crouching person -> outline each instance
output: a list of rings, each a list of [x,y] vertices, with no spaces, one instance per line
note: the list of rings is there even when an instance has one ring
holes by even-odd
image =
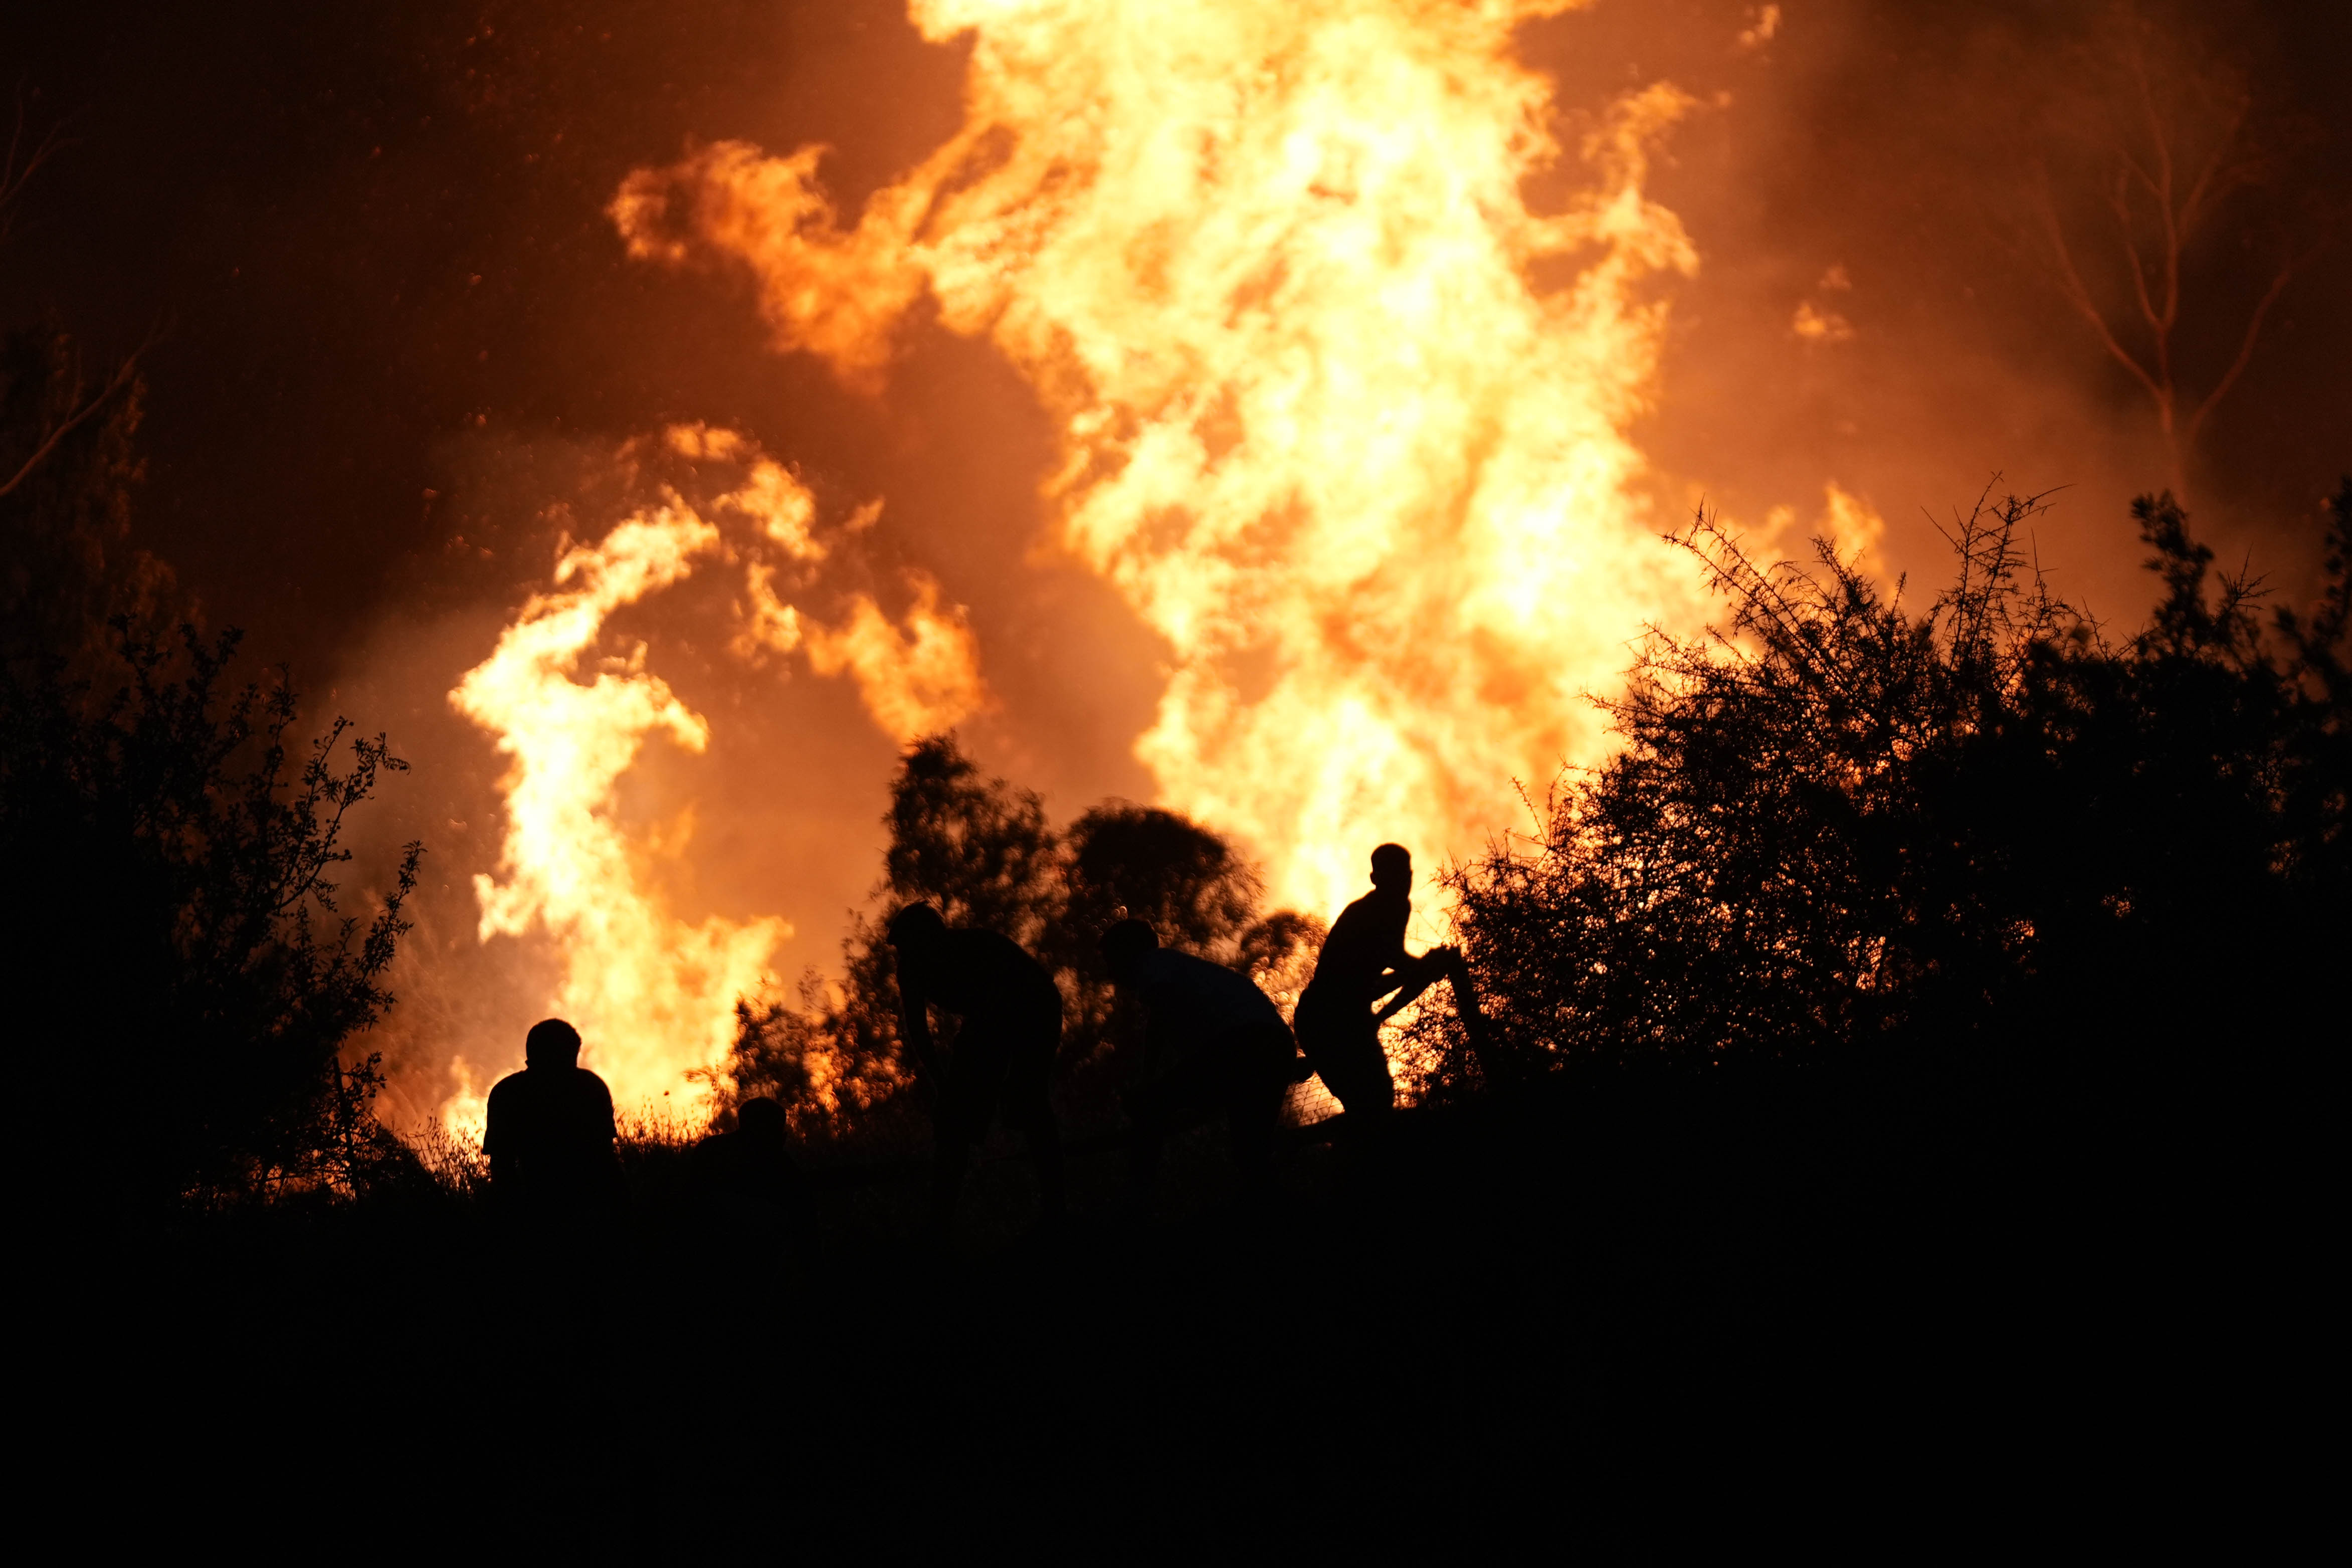
[[[695,1147],[690,1163],[700,1214],[721,1249],[750,1260],[762,1260],[798,1239],[806,1219],[803,1180],[792,1152],[789,1120],[783,1105],[769,1097],[745,1099],[736,1109],[736,1130],[712,1133]]]
[[[1139,1192],[1150,1190],[1155,1177],[1165,1137],[1221,1115],[1225,1119],[1244,1182],[1255,1190],[1268,1184],[1281,1106],[1295,1075],[1296,1044],[1276,1005],[1245,976],[1210,961],[1160,947],[1150,925],[1131,919],[1112,926],[1101,939],[1101,950],[1114,985],[1143,1005],[1148,1021],[1142,1061],[1125,1099],[1131,1123],[1131,1171]]]

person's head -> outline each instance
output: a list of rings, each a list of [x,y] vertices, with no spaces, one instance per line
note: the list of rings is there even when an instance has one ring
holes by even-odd
[[[1370,856],[1371,880],[1374,887],[1385,892],[1399,893],[1409,891],[1412,881],[1412,862],[1409,851],[1400,844],[1387,843],[1375,847]]]
[[[559,1069],[576,1067],[582,1043],[580,1034],[568,1023],[560,1019],[550,1018],[534,1025],[528,1034],[526,1043],[526,1068]]]
[[[1100,940],[1100,949],[1107,969],[1115,984],[1123,986],[1134,984],[1145,961],[1160,946],[1156,932],[1150,925],[1139,920],[1129,919],[1118,921],[1107,930]]]
[[[782,1105],[772,1098],[759,1097],[743,1100],[737,1108],[737,1127],[747,1138],[760,1142],[781,1142],[788,1136],[787,1114]]]
[[[940,910],[927,902],[918,902],[902,909],[890,920],[886,937],[897,954],[900,965],[920,971],[930,969],[946,945],[947,927]]]

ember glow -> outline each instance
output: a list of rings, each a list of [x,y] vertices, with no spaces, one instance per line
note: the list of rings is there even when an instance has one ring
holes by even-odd
[[[992,340],[1055,417],[1061,461],[1042,485],[1058,544],[1106,577],[1168,647],[1158,720],[1135,743],[1167,803],[1234,834],[1266,859],[1276,898],[1326,913],[1360,890],[1367,847],[1394,837],[1420,848],[1424,870],[1515,820],[1514,780],[1541,780],[1604,743],[1583,692],[1612,684],[1644,620],[1678,619],[1689,604],[1637,489],[1644,461],[1626,435],[1653,386],[1664,310],[1651,284],[1697,264],[1677,219],[1643,196],[1645,141],[1682,113],[1685,98],[1662,85],[1625,97],[1580,150],[1586,189],[1560,212],[1530,212],[1521,183],[1557,160],[1548,83],[1512,58],[1512,29],[1562,1],[1061,4],[917,0],[911,16],[934,43],[971,37],[964,126],[846,223],[821,185],[821,146],[777,156],[730,141],[627,180],[611,210],[635,256],[662,262],[716,257],[749,268],[778,348],[820,355],[851,385],[884,385],[898,322],[928,292],[950,330]]]

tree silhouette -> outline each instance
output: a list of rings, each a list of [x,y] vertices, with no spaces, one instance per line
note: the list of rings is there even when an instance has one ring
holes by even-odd
[[[2350,488],[2334,504],[2328,595],[2312,617],[2280,616],[2267,637],[2253,615],[2257,583],[2220,578],[2169,496],[2135,507],[2167,594],[2147,630],[2119,647],[2021,570],[2020,531],[2040,503],[2014,498],[1957,521],[1955,584],[1916,615],[1818,543],[1816,570],[1757,566],[1704,511],[1681,537],[1733,609],[1731,627],[1694,642],[1654,636],[1612,714],[1625,750],[1600,770],[1562,779],[1531,843],[1503,843],[1454,877],[1465,946],[1496,1019],[1528,1057],[1556,1061],[1825,1064],[1883,1047],[2012,1056],[2038,1041],[2043,1068],[2137,1053],[2142,1065],[2191,1058],[2221,1034],[2314,1000],[2345,888],[2345,542]]]
[[[170,570],[131,538],[142,388],[134,353],[93,384],[77,342],[53,320],[0,340],[0,967],[18,1023],[11,1037],[46,1138],[83,1142],[77,1194],[127,1214],[320,1183],[349,1186],[396,1152],[370,1115],[378,1058],[345,1060],[344,1048],[393,1003],[383,986],[422,850],[413,843],[367,915],[343,912],[336,882],[346,819],[402,762],[339,718],[304,751],[289,741],[300,704],[286,679],[235,684],[229,673],[240,634],[206,635]],[[60,143],[30,132],[23,102],[0,174],[0,237],[32,176]]]
[[[918,900],[937,905],[950,923],[991,929],[1022,942],[1054,973],[1066,995],[1065,1058],[1079,1073],[1070,1090],[1099,1111],[1110,1104],[1100,1066],[1123,1021],[1096,947],[1105,928],[1129,916],[1151,921],[1169,942],[1279,981],[1319,933],[1319,925],[1290,913],[1258,920],[1261,885],[1255,873],[1228,841],[1177,813],[1111,800],[1087,811],[1064,832],[1052,828],[1035,793],[983,774],[948,734],[919,739],[902,755],[892,780],[884,863],[866,911],[852,912],[838,983],[811,971],[786,994],[747,999],[739,1008],[738,1039],[717,1079],[724,1099],[765,1093],[781,1100],[803,1132],[845,1136],[905,1111],[899,1102],[911,1081],[897,1059],[898,996],[891,956],[882,935],[893,912]]]
[[[2259,121],[2242,74],[2189,38],[2169,35],[2126,5],[2110,12],[2089,43],[2063,58],[2070,86],[2088,106],[2079,118],[2055,117],[2032,159],[2033,216],[2042,258],[2062,298],[2147,396],[2165,447],[2174,492],[2187,494],[2188,470],[2209,419],[2248,371],[2273,306],[2321,247],[2310,236],[2276,235],[2257,295],[2241,304],[2227,359],[2199,393],[2184,374],[2183,339],[2191,318],[2188,271],[2221,232],[2248,235],[2245,198],[2276,183],[2284,132]],[[2087,205],[2097,214],[2088,225],[2068,222],[2067,210]],[[2219,304],[2201,307],[2220,328]]]

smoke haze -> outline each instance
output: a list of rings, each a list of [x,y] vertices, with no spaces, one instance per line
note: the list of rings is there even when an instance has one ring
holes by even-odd
[[[8,23],[5,55],[75,136],[0,264],[10,311],[54,310],[100,353],[170,321],[152,363],[144,539],[269,658],[289,658],[318,712],[350,711],[417,763],[372,826],[384,846],[422,836],[431,858],[391,1040],[412,1110],[448,1094],[453,1051],[483,1084],[518,1061],[521,1029],[567,984],[565,960],[542,936],[481,939],[474,879],[512,877],[498,734],[447,701],[554,578],[561,546],[594,546],[671,482],[704,509],[737,479],[633,464],[631,447],[677,425],[731,431],[790,467],[829,554],[791,603],[821,637],[735,646],[757,616],[748,543],[728,537],[673,591],[611,606],[606,653],[645,643],[646,665],[708,730],[700,751],[651,736],[600,809],[633,844],[656,847],[661,919],[781,931],[774,968],[824,963],[873,873],[883,786],[898,738],[954,710],[975,752],[1070,815],[1104,795],[1160,796],[1135,743],[1157,724],[1173,657],[1166,628],[1063,545],[1039,486],[1065,458],[1054,405],[1009,357],[916,298],[877,377],[775,349],[747,276],[699,258],[680,270],[631,259],[606,210],[629,176],[729,140],[779,156],[824,143],[823,189],[848,219],[960,133],[971,40],[927,44],[894,5],[411,5],[327,19],[308,8],[101,7]],[[2125,503],[2174,478],[2146,395],[2070,307],[2040,245],[2038,192],[2090,248],[2104,207],[2082,152],[2116,116],[2105,5],[1603,0],[1517,29],[1516,59],[1551,79],[1558,141],[1573,150],[1626,92],[1671,82],[1689,106],[1653,137],[1643,195],[1680,222],[1698,263],[1631,286],[1665,309],[1655,376],[1623,434],[1644,461],[1627,490],[1659,527],[1702,496],[1749,528],[1825,529],[1932,584],[1944,547],[1927,516],[1970,500],[1997,468],[2020,490],[2071,486],[2036,542],[2058,590],[2128,626],[2147,602]],[[2299,258],[2253,355],[2185,465],[2201,530],[2228,561],[2250,551],[2289,600],[2308,577],[2316,500],[2352,457],[2340,371],[2352,334],[2343,241],[2348,112],[2323,67],[2352,53],[2341,6],[2141,7],[2169,55],[2242,73],[2263,163],[2188,258],[2179,364],[2192,392],[2221,378],[2283,255]],[[907,685],[926,626],[969,627],[974,681]],[[1572,155],[1525,182],[1529,209],[1555,213],[1593,177]],[[1574,256],[1527,264],[1542,288],[1573,280]]]

